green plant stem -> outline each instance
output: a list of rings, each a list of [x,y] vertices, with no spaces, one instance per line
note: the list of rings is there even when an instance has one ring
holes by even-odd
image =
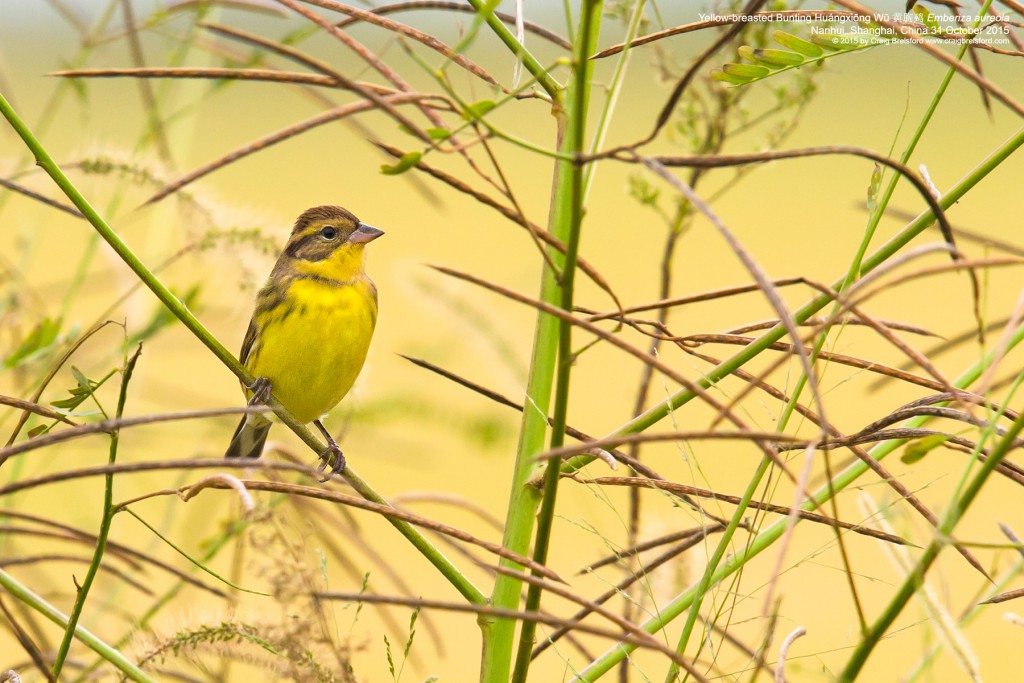
[[[958,201],[1007,158],[1024,144],[1024,129],[1023,127],[985,159],[937,201],[941,207],[946,210]],[[741,351],[710,370],[698,383],[703,388],[709,388],[738,369],[786,335],[786,329],[779,325],[766,332],[748,345]],[[907,244],[933,224],[934,217],[930,210],[926,210],[864,260],[862,274],[878,268]],[[616,429],[608,436],[619,436],[643,432],[677,409],[697,397],[693,392],[683,389]],[[817,313],[833,300],[830,296],[822,294],[814,298],[793,313],[793,319],[800,324]],[[566,461],[562,471],[574,471],[593,460],[593,456],[577,456]],[[839,288],[844,281],[841,277],[831,285]]]
[[[784,534],[789,524],[787,517],[778,520],[763,530],[741,551],[727,558],[712,579],[712,584],[722,581],[770,546]],[[828,502],[832,497],[846,488],[870,469],[863,461],[858,460],[821,487],[799,507],[804,510],[813,510]],[[691,605],[697,594],[697,587],[692,587],[661,608],[657,616],[644,623],[641,628],[649,633],[654,633],[663,628]],[[625,658],[636,646],[618,644],[592,663],[574,680],[579,681],[593,682]],[[967,370],[953,382],[953,387],[966,388],[976,381],[995,359],[995,352],[990,352]],[[907,440],[889,440],[878,444],[868,452],[870,456],[880,462]],[[1008,349],[1012,348],[1024,341],[1024,327],[1020,327],[1009,340]],[[907,421],[904,425],[910,428],[918,427],[929,421],[930,417],[923,416]]]
[[[676,647],[677,652],[684,653],[699,615],[699,609],[703,598],[713,585],[715,576],[714,569],[718,567],[729,546],[727,539],[731,540],[759,486],[761,481],[770,468],[772,460],[763,456],[757,469],[748,484],[737,506],[736,510],[723,531],[723,537],[718,543],[694,592],[694,598],[691,603],[684,626]],[[666,683],[672,683],[677,680],[680,666],[673,660],[666,676]]]
[[[0,111],[34,155],[38,163],[120,257],[169,310],[227,367],[244,383],[251,385],[255,380],[238,361],[198,320],[188,309],[138,258],[127,245],[93,208],[62,171],[16,113],[4,96],[0,92]],[[416,529],[407,522],[389,518],[389,522],[418,549],[467,600],[474,604],[486,603],[486,596]],[[272,395],[266,403],[289,428],[317,453],[325,452],[327,445],[294,418]],[[349,466],[342,474],[352,487],[367,500],[387,505],[386,501]]]
[[[468,0],[473,7],[499,39],[505,44],[514,55],[521,60],[524,66],[554,101],[557,106],[561,96],[562,87],[551,75],[549,71],[517,40],[515,36],[493,12],[498,3],[491,0]]]
[[[902,178],[902,174],[894,173],[886,188],[869,217],[865,240],[861,243],[841,291],[851,284],[858,275],[859,268],[867,248],[899,182]],[[955,69],[950,67],[939,85],[918,125],[900,158],[900,163],[906,165],[920,141],[955,73]],[[987,0],[977,14],[973,28],[977,29],[983,19],[988,13],[992,0]],[[961,47],[956,58],[961,61],[970,45],[966,41]]]
[[[720,538],[717,546],[704,571],[677,646],[677,652],[684,652],[696,621],[706,592],[710,587],[710,580],[730,543],[738,523],[747,513],[747,502],[746,498],[734,511],[729,524]],[[849,268],[837,290],[842,295],[859,276],[863,261],[882,216],[902,176],[894,173],[883,194],[870,214],[864,234]],[[907,164],[935,112],[956,70],[950,68],[939,85],[900,159],[901,164]],[[793,414],[808,380],[806,375],[801,374],[775,427],[780,432],[785,430]],[[812,365],[817,361],[833,325],[828,325],[819,332],[809,360]],[[748,491],[755,491],[768,470],[762,465],[748,485]],[[678,672],[678,667],[673,661],[666,681],[672,682]],[[841,308],[840,302],[834,302],[830,317],[837,317]],[[962,58],[969,46],[965,42],[958,55],[958,60]],[[987,10],[987,6],[979,12],[975,28]]]
[[[593,66],[588,57],[596,49],[603,7],[603,0],[584,0],[580,9],[579,39],[574,47],[573,72],[567,96],[567,126],[560,151],[576,156],[584,151],[588,104]],[[561,183],[568,184],[568,232],[564,264],[562,268],[560,307],[567,312],[573,311],[574,284],[583,213],[583,204],[586,184],[582,164],[574,163],[566,167]],[[559,320],[554,410],[550,443],[552,450],[564,444],[573,356],[572,345],[572,325],[566,320]],[[550,545],[560,473],[560,461],[554,460],[547,463],[540,512],[537,518],[537,528],[533,559],[542,565],[546,563]],[[521,626],[512,683],[526,683],[536,631],[536,621],[524,620]],[[543,589],[535,583],[528,587],[525,609],[528,613],[539,611]]]
[[[105,477],[103,508],[95,549],[86,574],[77,591],[76,599],[69,616],[67,625],[53,665],[53,677],[58,681],[89,592],[101,565],[113,517],[113,473],[108,473]],[[128,386],[141,350],[141,345],[124,365],[116,412],[116,420],[122,417],[126,400]],[[115,464],[119,443],[120,428],[115,428],[111,433],[108,460],[108,464]]]
[[[143,683],[157,683],[118,651],[81,626],[77,626],[74,630],[75,636],[82,642],[119,670],[130,679]],[[67,627],[69,622],[68,617],[18,581],[4,570],[0,569],[0,586],[12,596],[35,610],[55,624],[63,628]]]
[[[977,496],[986,481],[1004,459],[1009,450],[1014,447],[1014,441],[1024,428],[1024,415],[1020,415],[1013,423],[983,463],[980,469],[961,495],[947,511],[938,527],[933,539],[882,614],[866,635],[858,644],[838,680],[843,683],[855,680],[876,645],[898,616],[910,598],[923,583],[925,575],[940,553],[947,545],[955,528]],[[1015,387],[1019,385],[1024,373],[1017,375]],[[994,430],[994,419],[987,430],[991,434]],[[981,448],[981,439],[974,454]]]

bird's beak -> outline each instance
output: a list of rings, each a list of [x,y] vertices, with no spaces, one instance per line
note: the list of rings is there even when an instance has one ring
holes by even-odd
[[[351,243],[368,243],[383,235],[383,231],[360,222],[357,229],[350,234],[348,241]]]

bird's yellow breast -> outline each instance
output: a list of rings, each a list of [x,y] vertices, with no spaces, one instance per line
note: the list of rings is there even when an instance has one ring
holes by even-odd
[[[258,332],[246,364],[253,376],[269,378],[274,396],[301,422],[310,422],[334,407],[350,390],[364,363],[375,325],[377,313],[376,294],[372,283],[364,276],[344,283],[299,276],[288,283],[284,299],[271,309],[259,312],[255,321]]]

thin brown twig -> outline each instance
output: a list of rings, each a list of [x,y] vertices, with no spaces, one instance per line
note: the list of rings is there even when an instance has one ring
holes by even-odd
[[[50,198],[21,185],[5,179],[0,178],[0,186],[12,191],[33,199],[78,218],[84,218],[80,211],[75,207]]]
[[[721,501],[735,505],[741,502],[741,497],[670,481],[656,480],[640,477],[612,477],[608,476],[589,478],[583,478],[574,473],[562,475],[582,484],[591,484],[601,486],[613,486],[656,489]],[[816,523],[844,529],[879,540],[900,545],[915,545],[896,535],[801,509],[752,499],[747,507],[782,515],[795,515],[801,519]]]
[[[297,136],[322,125],[356,114],[376,110],[377,104],[368,100],[363,100],[336,107],[303,121],[291,125],[236,149],[168,183],[145,201],[145,206],[159,201],[201,178],[219,169],[278,143]],[[391,106],[417,102],[440,97],[415,93],[397,93],[380,98]]]
[[[319,26],[333,37],[351,50],[360,58],[402,92],[414,92],[413,88],[393,69],[376,54],[351,36],[336,27],[325,18],[306,7],[297,0],[276,0],[304,17],[311,22]],[[427,133],[411,122],[404,120],[400,122],[407,126],[414,135],[428,144],[433,144],[432,140]],[[445,128],[444,122],[436,113],[427,108],[421,108],[421,112],[434,126]]]
[[[872,326],[869,322],[859,317],[850,315],[838,318],[811,317],[799,322],[800,327],[822,327],[826,325],[835,324],[854,326]],[[941,335],[920,326],[900,321],[885,319],[874,319],[877,323],[882,325],[889,330],[902,331],[917,335],[941,338]],[[744,334],[773,328],[779,324],[779,319],[772,319],[742,325],[725,330],[725,334]]]
[[[745,24],[740,23],[729,27],[724,31],[702,52],[692,61],[690,66],[682,78],[678,80],[672,92],[660,111],[652,131],[642,140],[629,146],[632,150],[644,145],[655,139],[670,119],[683,94],[694,78],[706,62],[735,38],[745,28]],[[748,0],[745,6],[740,10],[740,14],[749,16],[757,12],[767,0]]]
[[[423,9],[438,9],[447,11],[464,12],[470,14],[475,14],[476,10],[470,5],[463,2],[439,0],[411,0],[407,2],[399,2],[373,8],[373,13],[380,16],[398,12]],[[524,29],[546,39],[565,50],[571,50],[572,46],[567,40],[544,27],[528,20],[523,20]],[[493,15],[505,23],[514,24],[516,20],[515,16],[504,12],[494,11]],[[336,27],[343,28],[360,21],[358,17],[352,16],[337,23]]]
[[[347,552],[354,546],[370,559],[374,567],[389,579],[399,591],[411,597],[415,592],[403,578],[394,563],[380,553],[373,542],[367,540],[350,510],[343,506],[334,506],[337,517],[326,517],[321,506],[317,506],[315,502],[301,497],[293,497],[287,502],[318,531],[316,538],[345,570],[354,582],[366,581],[366,568],[348,558]],[[434,620],[423,614],[431,640],[439,653],[444,654],[444,641]],[[390,610],[382,609],[379,616],[393,634],[402,634],[404,627]],[[347,520],[350,533],[342,535],[339,530],[345,528],[338,520]],[[372,593],[377,592],[367,585],[364,591]],[[302,462],[306,458],[295,455],[296,462]],[[448,539],[443,534],[440,538]]]
[[[819,156],[844,155],[862,157],[892,169],[908,180],[922,196],[940,227],[944,240],[952,246],[956,245],[954,234],[943,209],[920,176],[904,164],[887,156],[865,148],[842,145],[831,145],[785,150],[770,150],[764,152],[741,154],[683,155],[641,157],[629,148],[618,148],[580,158],[584,160],[607,158],[640,164],[652,161],[666,167],[709,168],[721,168],[773,161]],[[961,258],[957,253],[954,257]]]
[[[638,581],[647,577],[651,572],[702,542],[707,535],[723,531],[725,527],[719,523],[704,527],[703,532],[690,537],[669,549],[620,581],[607,591],[591,601],[597,604],[603,604],[615,596],[623,595],[625,590]],[[534,647],[530,657],[534,659],[563,637],[572,632],[571,628],[562,627],[551,633],[541,642]],[[569,623],[579,625],[580,621],[590,613],[589,608],[584,608],[569,617]]]
[[[599,604],[584,598],[561,586],[545,581],[539,577],[534,576],[509,568],[500,566],[496,568],[498,573],[507,576],[514,576],[531,585],[536,586],[548,593],[553,594],[575,603],[588,610],[592,614],[596,614],[610,621],[627,633],[641,640],[649,640],[651,649],[655,649],[669,656],[687,671],[699,678],[700,674],[696,672],[692,664],[687,661],[682,654],[655,639],[652,635],[640,629],[638,625],[623,618]],[[563,628],[570,624],[563,624]]]
[[[73,341],[53,364],[41,380],[29,400],[37,405],[43,393],[63,366],[80,347],[94,335],[109,325],[117,325],[112,321],[105,321],[94,325]],[[29,418],[30,412],[23,411],[4,447],[10,447],[16,440],[22,428]],[[6,458],[0,454],[0,466],[2,466]],[[0,449],[1,454],[4,449]]]
[[[531,621],[558,627],[570,627],[576,631],[602,636],[641,647],[653,648],[656,641],[640,638],[629,633],[622,633],[594,627],[538,612],[530,612],[480,605],[414,598],[404,598],[389,596],[367,595],[363,593],[335,592],[315,592],[312,597],[323,600],[336,600],[377,604],[392,604],[431,609],[438,609],[453,612],[464,612],[510,619]],[[658,643],[657,650],[669,656],[683,667],[692,667],[682,656],[666,646]],[[696,672],[692,672],[696,680],[709,683],[707,679]]]
[[[740,24],[745,21],[744,16],[755,17],[760,21],[776,20],[781,21],[820,21],[853,16],[853,12],[840,10],[785,10],[783,11],[761,11],[739,14],[717,15],[713,19],[694,22],[661,30],[635,38],[628,43],[615,44],[594,54],[590,59],[602,59],[620,53],[628,46],[632,49],[673,36],[720,26]]]
[[[56,679],[43,653],[26,629],[24,629],[7,606],[0,593],[0,609],[6,618],[11,629],[19,643],[29,656],[34,666],[40,673],[44,680],[55,683]]]
[[[196,25],[228,38],[270,51],[284,58],[309,68],[316,72],[335,79],[339,82],[345,80],[335,69],[325,62],[317,59],[308,54],[286,44],[266,38],[262,36],[233,27],[210,22],[200,22]]]
[[[496,402],[521,412],[525,407],[500,394],[425,360],[399,354],[402,357],[416,365],[435,373]],[[627,454],[617,449],[609,447],[606,451],[617,461],[624,464],[643,476],[658,480],[664,478],[650,467]],[[724,521],[702,509],[698,502],[686,496],[682,496],[681,500],[702,515],[724,524]],[[594,441],[593,437],[567,424],[565,433],[575,439],[582,441]],[[552,419],[549,415],[548,420],[549,425],[554,424]]]
[[[326,9],[336,11],[380,27],[384,29],[407,37],[437,52],[467,71],[491,85],[504,90],[496,80],[484,69],[463,55],[457,52],[435,37],[404,24],[387,18],[377,13],[350,6],[334,0],[301,0],[305,2]],[[340,30],[340,26],[336,22],[335,27]]]
[[[608,565],[617,563],[621,561],[638,555],[643,552],[675,542],[687,539],[694,535],[703,533],[704,527],[700,526],[666,534],[644,542],[640,542],[606,556],[596,561],[589,563],[584,567],[577,571],[577,575],[587,574]],[[566,476],[582,483],[582,478],[575,474]],[[631,490],[639,491],[640,487],[631,487]]]
[[[695,294],[669,298],[662,298],[657,301],[626,307],[621,310],[598,312],[590,311],[577,305],[576,309],[592,316],[587,319],[592,322],[624,315],[719,299],[746,293],[762,291],[757,283],[746,285],[740,285],[712,290]],[[779,287],[797,284],[803,284],[807,282],[801,277],[771,280],[774,286]]]
[[[757,283],[761,292],[778,315],[781,323],[794,341],[793,348],[803,368],[804,378],[818,408],[822,423],[822,436],[826,435],[825,426],[828,422],[825,412],[824,400],[820,391],[817,373],[811,361],[811,356],[800,342],[800,335],[792,314],[764,271],[747,250],[712,209],[696,193],[690,186],[671,173],[659,162],[645,158],[641,163],[666,181],[679,192],[710,221]]]
[[[310,85],[315,86],[338,89],[342,88],[336,78],[319,74],[312,74],[271,69],[245,69],[210,67],[206,68],[186,67],[147,67],[138,69],[130,68],[80,69],[49,72],[49,76],[69,78],[119,78],[123,77],[142,78],[159,78],[180,79],[184,78],[253,81]]]
[[[92,562],[92,558],[88,556],[79,556],[54,553],[17,557],[4,557],[0,564],[4,568],[20,566],[25,567],[38,564],[44,564],[54,562],[63,562],[88,565]],[[101,561],[99,567],[126,584],[146,595],[151,597],[156,594],[143,583],[135,579],[125,571],[113,566],[109,562]]]
[[[514,223],[531,232],[535,239],[539,239],[564,254],[567,246],[548,231],[527,220],[513,209],[502,204],[491,197],[471,187],[456,177],[434,168],[421,161],[416,164],[415,168],[446,184],[456,190],[472,197],[483,204],[496,210]],[[620,300],[605,278],[586,259],[577,256],[577,265],[598,287],[607,293],[615,304],[621,309]],[[395,158],[400,158],[404,155],[398,148],[376,141],[375,145]]]
[[[160,118],[158,103],[151,84],[146,79],[140,79],[137,84],[144,109],[148,115],[149,131],[155,141],[157,154],[161,161],[168,166],[173,165],[173,157],[164,126]],[[130,27],[127,31],[127,41],[131,58],[136,68],[143,68],[145,64],[145,58],[139,35],[139,29],[135,21],[132,0],[121,0],[121,5],[126,27]]]
[[[285,482],[247,479],[241,480],[246,489],[292,495],[341,504],[370,511],[389,518],[400,519],[414,525],[453,537],[484,549],[493,554],[526,567],[552,580],[565,583],[553,570],[502,546],[476,537],[462,530],[419,515],[383,504],[379,504],[362,498],[324,489]],[[179,489],[167,489],[150,493],[115,505],[115,509],[119,511],[128,505],[153,497],[168,495],[176,495],[190,487],[186,486]],[[219,489],[230,488],[226,483],[214,481],[208,484],[208,488]]]
[[[17,398],[3,395],[0,395],[0,405],[5,405],[55,420],[71,426],[76,426],[76,423],[67,418],[66,416],[47,406]]]
[[[263,407],[241,407],[177,412],[122,418],[111,418],[94,423],[82,424],[57,432],[52,432],[27,441],[0,448],[0,465],[10,458],[23,453],[93,434],[108,434],[115,430],[131,427],[180,420],[199,419],[218,416],[265,412],[270,409]]]
[[[880,462],[859,446],[851,445],[849,450],[870,469],[934,527],[938,527],[939,521],[936,515],[911,491]],[[789,403],[791,399],[786,393],[743,369],[738,369],[731,373],[749,384],[749,390],[760,389],[783,403]],[[988,579],[988,575],[981,564],[967,548],[961,544],[957,544],[956,548],[969,564]],[[797,401],[794,405],[796,411],[816,425],[818,417],[808,408]],[[690,354],[714,365],[719,365],[722,361],[690,350]],[[830,436],[842,439],[844,435],[833,427]],[[856,593],[852,581],[852,573],[847,572],[852,590]],[[835,496],[831,496],[831,500],[835,510]],[[829,475],[828,482],[833,480]]]
[[[1004,91],[986,79],[980,74],[963,63],[935,46],[924,40],[924,36],[916,31],[913,27],[893,21],[884,14],[875,12],[852,0],[836,0],[837,4],[844,6],[858,15],[869,19],[874,23],[892,30],[902,38],[909,39],[915,47],[928,53],[983,89],[1018,115],[1024,117],[1024,107]]]
[[[659,433],[640,433],[609,436],[573,445],[567,445],[545,451],[533,456],[538,460],[545,460],[565,458],[592,450],[635,443],[652,443],[668,441],[702,440],[725,441],[741,440],[768,442],[775,444],[787,444],[787,450],[808,447],[812,443],[806,439],[778,432],[759,432],[751,431],[727,432],[708,430],[690,430]]]
[[[130,547],[121,544],[117,544],[111,547],[111,552],[123,561],[130,565],[133,571],[140,571],[142,563],[148,564],[167,572],[175,577],[205,591],[224,599],[230,598],[227,594],[192,577],[187,573],[161,561],[150,555],[137,551]],[[0,528],[6,534],[12,535],[21,534],[36,537],[78,542],[88,547],[95,542],[95,537],[85,532],[61,525],[54,525],[59,529],[72,529],[68,533],[62,534],[51,531],[43,531],[3,524]],[[9,512],[4,511],[6,516],[16,516]]]
[[[583,329],[632,355],[642,362],[653,366],[668,377],[683,386],[717,410],[726,408],[700,386],[681,375],[668,365],[588,321],[581,319],[562,309],[531,298],[509,289],[474,276],[451,268],[436,265],[431,267],[445,274],[477,285],[520,303],[528,305]],[[765,455],[775,463],[783,472],[792,477],[785,465],[778,457],[773,448],[767,444],[755,442]],[[731,422],[741,429],[749,430],[744,421],[731,411],[727,411],[726,415]]]

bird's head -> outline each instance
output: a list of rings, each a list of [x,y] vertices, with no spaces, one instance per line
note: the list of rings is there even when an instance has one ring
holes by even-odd
[[[383,231],[362,223],[350,212],[338,206],[323,205],[309,209],[298,217],[282,256],[290,260],[292,266],[304,272],[338,280],[347,280],[359,275],[363,268],[363,254],[366,244],[383,235]]]

